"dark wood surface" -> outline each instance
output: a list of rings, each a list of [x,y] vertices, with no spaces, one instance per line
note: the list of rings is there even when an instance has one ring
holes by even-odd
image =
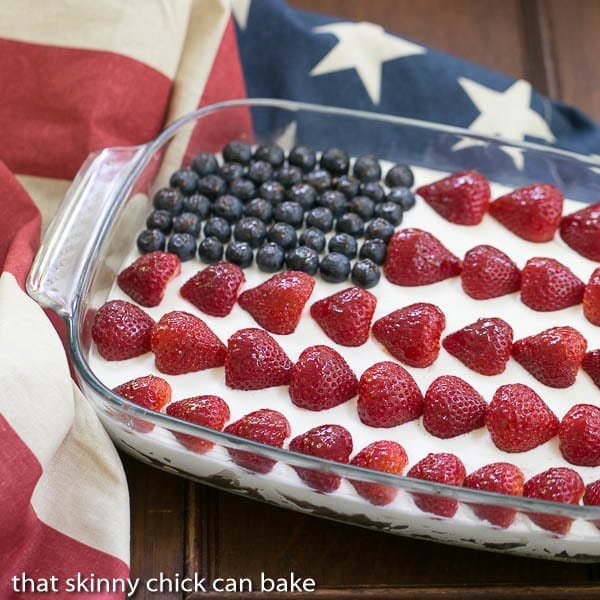
[[[474,551],[387,535],[293,513],[183,480],[124,457],[132,499],[132,576],[145,580],[163,573],[168,577],[199,574],[208,578],[223,577],[259,579],[262,570],[274,577],[288,577],[291,572],[317,580],[317,593],[292,596],[298,598],[352,599],[357,598],[536,598],[600,598],[600,565],[569,564]],[[576,105],[600,121],[600,0],[291,0],[293,6],[358,20],[370,20],[424,44],[465,58],[514,77],[529,79],[541,93]],[[140,592],[136,599],[181,599],[186,594]],[[217,598],[214,594],[198,594],[189,598]],[[217,597],[244,598],[248,595],[225,594]]]

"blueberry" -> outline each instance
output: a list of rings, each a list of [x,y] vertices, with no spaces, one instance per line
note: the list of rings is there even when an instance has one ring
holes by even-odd
[[[364,195],[357,195],[348,202],[347,208],[350,213],[354,213],[361,217],[365,221],[370,220],[374,215],[375,202],[370,198]]]
[[[156,209],[151,212],[148,216],[146,220],[146,227],[149,229],[157,229],[166,234],[170,232],[172,224],[173,215],[169,212],[165,210],[160,210]]]
[[[416,203],[416,199],[414,194],[409,188],[405,187],[394,187],[389,190],[387,196],[387,200],[396,203],[400,205],[404,211],[410,210]]]
[[[318,192],[323,192],[330,189],[332,185],[332,179],[331,175],[327,170],[323,169],[316,169],[304,175],[304,182],[310,184]]]
[[[252,264],[253,258],[253,251],[251,246],[247,242],[237,241],[232,241],[227,247],[225,251],[225,257],[227,261],[235,264],[242,268],[248,267]]]
[[[358,194],[360,187],[360,182],[354,177],[347,175],[341,175],[337,180],[335,184],[335,189],[340,192],[344,194],[345,197],[349,199],[352,198]]]
[[[267,241],[276,243],[286,250],[295,247],[297,244],[297,235],[294,227],[287,223],[279,222],[274,224],[273,224],[267,233]]]
[[[346,233],[356,237],[361,237],[364,232],[364,223],[362,218],[358,215],[354,213],[346,213],[338,218],[335,229],[337,233]]]
[[[283,185],[287,189],[291,187],[296,184],[301,182],[303,177],[303,172],[299,167],[292,165],[285,165],[275,172],[274,179]]]
[[[321,154],[320,163],[321,168],[325,169],[334,176],[340,176],[348,173],[349,167],[349,156],[343,149],[337,148],[328,148]]]
[[[197,214],[201,220],[207,219],[210,213],[211,207],[211,200],[202,194],[193,194],[193,195],[183,197],[183,211]]]
[[[216,157],[212,153],[204,152],[200,152],[191,160],[191,168],[201,177],[210,174],[216,173],[218,169],[218,163]]]
[[[272,167],[277,168],[281,167],[284,163],[285,155],[283,149],[278,145],[274,143],[262,144],[257,147],[254,153],[254,159],[268,162]]]
[[[228,221],[220,217],[211,217],[206,222],[204,226],[204,235],[207,237],[214,237],[223,243],[228,242],[231,236],[231,227]]]
[[[316,164],[316,153],[312,148],[302,145],[298,145],[290,150],[288,157],[289,164],[296,166],[306,172],[313,170]]]
[[[296,228],[301,227],[304,219],[304,211],[302,207],[298,202],[286,201],[275,205],[273,208],[273,218],[277,221],[287,223]]]
[[[385,182],[388,187],[411,187],[414,183],[414,176],[412,171],[408,165],[402,164],[396,164],[387,171],[385,178]]]
[[[350,258],[355,258],[357,251],[357,242],[355,238],[349,234],[345,233],[339,233],[330,238],[328,245],[328,251],[331,253],[340,253]]]
[[[317,201],[318,206],[329,208],[335,218],[338,218],[347,211],[347,201],[345,196],[341,192],[334,190],[327,190],[321,194]]]
[[[402,206],[394,202],[387,201],[376,205],[375,210],[375,216],[378,217],[383,218],[395,226],[399,225],[402,222],[403,214]]]
[[[365,240],[359,251],[359,258],[364,259],[369,259],[377,265],[381,265],[384,261],[386,256],[387,246],[386,242],[382,239],[378,238],[373,238]]]
[[[230,184],[237,179],[241,179],[244,175],[245,169],[243,165],[239,163],[235,162],[227,162],[219,167],[218,171],[218,175],[223,178],[226,182]]]
[[[366,228],[365,233],[365,237],[368,239],[373,239],[375,238],[380,239],[387,243],[393,234],[394,232],[394,226],[390,222],[385,219],[377,217],[371,221]]]
[[[331,252],[324,257],[319,268],[322,279],[328,282],[337,283],[345,281],[348,277],[350,273],[350,259],[344,254],[337,252]]]
[[[222,151],[224,161],[229,162],[237,162],[246,165],[249,163],[252,157],[252,152],[251,147],[247,142],[240,140],[233,140],[225,145]]]
[[[201,178],[198,182],[198,192],[212,199],[216,198],[221,195],[225,194],[227,189],[227,185],[224,179],[218,175],[214,174],[210,174]]]
[[[225,219],[231,223],[235,222],[241,218],[243,211],[243,204],[237,197],[230,194],[225,194],[218,197],[213,203],[212,210],[214,215]]]
[[[256,248],[260,246],[266,237],[266,227],[262,220],[255,217],[243,217],[235,224],[233,232],[234,239],[237,241],[247,242],[252,248]]]
[[[304,210],[309,210],[314,206],[317,194],[314,188],[309,183],[299,183],[292,186],[287,193],[287,198],[291,201],[299,203]]]
[[[196,240],[190,233],[174,233],[170,238],[167,245],[167,251],[177,255],[181,261],[187,261],[194,257],[196,250]]]
[[[162,188],[155,193],[153,197],[153,205],[156,209],[165,210],[174,215],[179,214],[183,209],[183,197],[179,190],[172,188]]]
[[[375,155],[369,154],[357,158],[354,164],[353,171],[354,176],[363,182],[376,182],[380,180],[381,176],[381,167]]]
[[[316,207],[306,212],[306,227],[315,227],[326,233],[332,229],[334,220],[333,214],[329,208],[323,207]]]
[[[259,269],[264,272],[273,273],[279,271],[283,266],[285,258],[285,254],[283,248],[275,243],[270,242],[264,244],[257,250],[256,257],[256,263]]]
[[[367,289],[374,287],[379,282],[380,276],[380,271],[377,265],[371,260],[366,258],[356,262],[353,267],[351,277],[353,283],[357,286]]]
[[[312,275],[316,274],[319,268],[319,258],[318,254],[314,249],[307,246],[299,246],[299,247],[289,250],[286,255],[286,266],[289,270],[300,271]]]
[[[198,244],[198,256],[203,263],[210,264],[218,262],[222,260],[224,250],[223,243],[215,237],[211,236],[205,238]]]
[[[259,196],[273,203],[279,203],[284,201],[286,196],[286,191],[282,184],[278,182],[273,180],[263,182],[258,191]]]
[[[176,171],[172,174],[169,181],[169,185],[180,190],[184,195],[192,195],[197,189],[199,178],[198,174],[192,168],[184,168]]]
[[[197,238],[200,234],[202,222],[201,218],[197,214],[189,212],[185,212],[173,217],[173,233],[188,233],[194,237]]]
[[[244,178],[238,178],[229,183],[229,193],[237,197],[243,202],[250,200],[256,197],[256,186],[251,180]]]
[[[325,233],[319,229],[314,227],[307,227],[301,234],[299,240],[299,245],[307,246],[314,249],[316,252],[320,253],[324,250],[326,243]]]
[[[270,222],[272,218],[273,210],[272,204],[267,200],[263,198],[255,198],[244,206],[243,215],[250,217],[255,217],[266,223]]]
[[[270,163],[260,160],[252,161],[248,169],[247,173],[247,177],[255,183],[255,184],[260,185],[265,182],[271,179],[273,172],[273,168]]]
[[[137,238],[137,246],[141,253],[146,253],[161,250],[165,250],[166,238],[164,233],[158,229],[148,229],[141,231]]]
[[[370,198],[376,203],[384,202],[385,197],[385,190],[379,183],[375,182],[367,182],[361,186],[361,194]]]

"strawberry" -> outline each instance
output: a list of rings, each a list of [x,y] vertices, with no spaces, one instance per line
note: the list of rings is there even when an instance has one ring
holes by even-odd
[[[585,285],[570,269],[555,259],[542,257],[535,257],[528,260],[522,271],[521,290],[521,301],[527,306],[534,310],[541,311],[549,311],[558,310],[582,303]]]
[[[155,322],[150,316],[137,306],[129,302],[120,300],[114,300],[105,303],[95,315],[91,330],[92,338],[101,356],[108,361],[123,360],[138,356],[150,351],[150,340],[151,332]]]
[[[212,316],[223,317],[229,314],[236,302],[239,288],[245,280],[244,273],[240,267],[230,262],[220,262],[211,265],[200,271],[183,284],[180,290],[181,296],[189,301],[201,311]]]
[[[593,271],[593,272],[586,287],[583,297],[583,312],[588,321],[595,325],[600,326],[600,266]]]
[[[246,328],[237,331],[229,338],[227,356],[225,362],[225,383],[229,388],[244,390],[254,390],[289,384],[291,376],[292,362],[278,343],[268,332],[258,328]]]
[[[341,355],[331,348],[323,345],[316,345],[305,349],[292,369],[289,387],[289,393],[293,403],[298,406],[309,410],[318,411],[331,408],[343,403],[355,396],[358,390],[358,381],[354,373]]]
[[[596,203],[563,217],[560,223],[560,235],[563,241],[582,256],[594,261],[600,261],[600,202]]]
[[[376,364],[367,369],[362,375],[359,382],[359,394],[357,404],[359,418],[364,424],[374,427],[393,427],[418,418],[422,414],[423,397],[419,388],[412,376],[403,367],[396,363],[388,361],[384,361]]]
[[[356,454],[351,461],[352,465],[393,474],[401,475],[408,461],[407,453],[400,444],[394,441],[386,440],[372,442]],[[381,506],[391,503],[398,494],[398,489],[392,486],[357,480],[349,480],[359,495],[375,505]]]
[[[523,452],[534,448],[548,441],[558,433],[559,420],[547,405],[534,390],[523,384],[517,383],[501,386],[497,389],[487,410],[485,421],[488,431],[495,445],[500,449],[506,452]]]
[[[371,322],[377,303],[377,298],[371,293],[359,287],[352,287],[336,293],[314,303],[310,309],[310,313],[313,318],[329,338],[340,345],[353,347],[362,345],[367,341],[370,332]]]
[[[560,223],[563,206],[563,195],[559,189],[549,184],[532,184],[522,187],[496,199],[489,205],[489,214],[518,236],[532,242],[546,242],[552,239]]]
[[[461,276],[462,287],[466,294],[475,299],[485,299],[498,297],[518,291],[521,284],[521,273],[517,266],[505,253],[490,245],[480,245],[471,249],[465,254]]]
[[[248,414],[227,426],[224,432],[271,446],[281,448],[286,438],[290,436],[291,430],[290,425],[285,416],[277,411],[268,409],[259,409]],[[253,453],[232,448],[228,448],[228,452],[235,463],[243,468],[263,474],[269,473],[275,464],[275,460]]]
[[[431,365],[436,359],[439,353],[441,333],[445,326],[445,315],[437,306],[427,303],[415,303],[393,312],[381,318],[374,323],[372,329],[374,336],[395,358],[412,367],[426,367]]]
[[[520,469],[511,463],[503,462],[499,462],[486,465],[468,475],[462,485],[467,488],[517,496],[521,496],[523,492],[524,475]],[[516,515],[516,510],[493,505],[471,504],[471,507],[479,518],[499,527],[506,528],[512,524]]]
[[[560,388],[566,388],[573,384],[587,348],[587,343],[584,337],[576,330],[569,326],[558,326],[543,331],[537,334],[513,342],[512,356],[535,378],[549,387]]]
[[[487,405],[484,399],[470,384],[458,377],[450,375],[445,375],[437,378],[431,383],[425,395],[423,403],[423,425],[431,435],[444,439],[454,437],[477,429],[484,426]]]
[[[414,228],[409,228],[394,232],[388,244],[386,258],[383,264],[384,273],[390,282],[398,285],[409,286],[417,286],[431,284],[460,274],[461,268],[461,261],[446,248],[438,239],[428,232]]]
[[[596,349],[590,351],[585,354],[581,364],[582,368],[589,376],[595,384],[596,386],[600,388],[600,349]]]
[[[174,375],[203,370],[224,365],[227,351],[225,346],[203,320],[189,313],[182,311],[174,311],[164,314],[153,328],[151,339],[151,348],[155,356],[156,368],[163,373]]]
[[[578,473],[572,469],[564,467],[551,468],[534,476],[525,482],[522,495],[526,497],[569,504],[578,504],[584,493],[584,483]],[[563,535],[569,531],[573,518],[541,513],[527,513],[530,519],[540,527],[558,534]]]
[[[577,404],[572,406],[562,419],[558,433],[560,450],[564,458],[572,464],[582,466],[595,467],[600,466],[600,407],[589,404]]]
[[[311,276],[299,271],[287,271],[273,276],[258,286],[243,292],[239,297],[238,302],[241,308],[249,312],[258,324],[272,333],[281,334],[290,334],[294,332],[299,322],[304,307],[313,290],[315,283]]]
[[[175,401],[167,406],[166,413],[170,416],[212,429],[221,431],[230,417],[230,411],[228,405],[222,398],[212,395],[203,395]],[[197,453],[205,453],[214,446],[213,442],[195,436],[174,431],[173,435],[188,449]]]
[[[312,428],[308,431],[297,436],[291,440],[288,448],[292,451],[341,463],[348,463],[353,447],[352,438],[350,432],[342,426],[334,424],[326,424]],[[340,487],[341,480],[340,476],[302,467],[294,466],[294,469],[302,481],[315,490],[325,493],[331,493]]]
[[[464,465],[458,457],[450,453],[430,453],[408,471],[407,476],[413,478],[455,486],[462,486],[466,473]],[[412,495],[417,506],[423,511],[446,517],[452,517],[458,509],[458,501],[440,496],[413,492]]]
[[[146,375],[126,382],[114,388],[113,392],[135,403],[144,408],[159,412],[171,399],[171,388],[168,382],[161,378],[153,375]],[[154,424],[147,422],[140,418],[132,417],[126,417],[126,424],[138,432],[151,432],[154,428]]]
[[[586,486],[583,498],[583,504],[587,506],[600,506],[600,479],[590,483]],[[592,522],[596,527],[600,529],[600,520],[593,520]]]
[[[491,196],[489,182],[483,175],[474,170],[468,170],[455,173],[441,180],[419,187],[417,191],[434,210],[444,218],[452,223],[464,225],[476,225],[480,223],[487,211]]]
[[[143,255],[126,268],[118,275],[117,282],[120,288],[136,302],[141,305],[147,307],[158,306],[162,300],[166,288],[169,282],[181,272],[181,260],[174,254],[161,251],[155,251]]]
[[[483,375],[497,375],[504,371],[511,354],[513,331],[509,324],[499,318],[478,319],[479,320],[445,337],[442,342],[443,347],[451,354],[472,370]]]

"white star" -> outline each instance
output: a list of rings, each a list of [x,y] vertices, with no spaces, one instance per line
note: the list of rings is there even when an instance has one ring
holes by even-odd
[[[295,145],[297,125],[296,121],[291,121],[287,127],[283,130],[275,140],[275,142],[283,148],[287,150],[291,149]]]
[[[382,64],[391,60],[424,53],[425,48],[398,37],[389,34],[380,26],[365,22],[356,23],[340,22],[317,27],[312,30],[316,33],[326,33],[333,34],[339,41],[328,54],[311,70],[310,75],[315,76],[350,69],[355,69],[373,103],[378,104],[380,100],[381,90]]]
[[[248,20],[248,16],[250,8],[251,0],[230,0],[231,4],[231,10],[234,17],[236,21],[241,29],[246,29]]]

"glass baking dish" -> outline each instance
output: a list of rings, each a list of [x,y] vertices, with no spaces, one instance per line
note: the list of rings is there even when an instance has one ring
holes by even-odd
[[[242,439],[141,408],[113,393],[97,376],[88,362],[92,348],[90,329],[95,311],[108,299],[109,293],[149,209],[154,191],[168,184],[169,175],[201,151],[218,152],[226,142],[237,137],[257,144],[276,141],[287,150],[299,142],[320,149],[342,145],[352,157],[374,151],[380,159],[448,172],[474,168],[486,175],[490,180],[513,188],[536,180],[556,184],[569,199],[588,203],[600,199],[600,164],[583,156],[526,143],[517,144],[451,127],[397,117],[271,99],[232,100],[203,108],[174,122],[155,140],[142,146],[106,149],[87,158],[46,234],[27,281],[28,293],[41,304],[54,310],[66,321],[71,358],[78,382],[118,447],[147,463],[191,479],[288,508],[393,533],[488,550],[573,561],[600,561],[600,507],[569,505],[460,488],[365,469],[312,457]],[[460,510],[450,519],[418,510],[411,493],[425,493],[456,500]],[[308,468],[342,478],[342,486],[331,494],[320,493],[303,484],[292,468]],[[359,496],[349,481],[382,484],[399,490],[396,499],[388,506],[374,506]],[[247,451],[277,462],[269,477],[239,467],[232,461],[229,450]],[[515,523],[504,530],[476,517],[472,505],[488,505],[518,511]],[[532,524],[525,514],[536,513],[573,519],[569,534],[558,535]],[[182,447],[172,432],[201,438],[216,444],[207,454],[196,454]]]

